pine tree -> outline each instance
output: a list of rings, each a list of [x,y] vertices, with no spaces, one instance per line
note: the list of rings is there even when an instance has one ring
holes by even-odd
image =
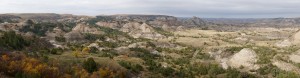
[[[97,71],[97,64],[94,60],[93,58],[89,58],[83,62],[83,68],[85,69],[90,73],[94,73],[92,72]]]

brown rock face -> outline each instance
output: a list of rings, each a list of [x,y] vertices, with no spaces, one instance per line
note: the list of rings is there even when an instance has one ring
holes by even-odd
[[[176,17],[163,15],[113,15],[109,16],[96,16],[100,19],[103,19],[102,22],[108,22],[112,23],[112,22],[117,24],[122,25],[126,24],[126,22],[135,22],[146,23],[150,25],[150,26],[159,27],[163,26],[165,24],[171,26],[176,26],[180,25],[180,23],[177,19]],[[103,23],[102,25],[104,25]]]
[[[120,28],[120,24],[112,22],[107,22],[99,21],[101,22],[97,22],[96,25],[100,26],[107,27],[111,28],[116,29]]]
[[[72,31],[70,32],[65,34],[64,37],[65,37],[67,41],[75,42],[84,40],[84,38],[83,34],[78,31]]]
[[[182,25],[185,26],[205,26],[206,25],[205,21],[199,18],[200,17],[195,17],[194,15],[194,17],[187,19],[183,19],[182,21]]]
[[[64,37],[65,37],[67,41],[75,41],[73,42],[77,41],[82,42],[84,41],[84,33],[97,34],[103,34],[104,32],[98,30],[97,28],[91,27],[83,23],[80,23],[76,25],[77,26],[73,28],[71,32],[65,34]]]
[[[50,32],[49,30],[46,34],[46,35],[48,39],[53,39],[58,36],[62,36],[66,33],[57,27],[53,29],[54,30]]]
[[[139,28],[140,25],[142,25],[136,22],[131,22],[129,23],[128,23],[124,25],[123,26],[120,30],[121,31],[126,32],[137,31]]]
[[[166,37],[156,32],[155,31],[152,27],[145,23],[142,24],[142,25],[138,23],[134,22],[130,22],[132,23],[128,23],[126,24],[120,29],[121,31],[129,33],[129,35],[133,36],[135,38],[141,38],[156,39],[164,38]]]
[[[82,23],[78,24],[77,23],[76,27],[73,28],[72,31],[76,31],[81,33],[85,33],[98,34],[103,34],[103,32],[99,31],[95,28],[94,28]]]

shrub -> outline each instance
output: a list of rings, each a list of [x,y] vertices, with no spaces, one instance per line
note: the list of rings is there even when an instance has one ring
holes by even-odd
[[[104,35],[100,35],[87,33],[84,35],[84,38],[90,41],[94,41],[98,39],[104,41],[105,40],[105,36]]]
[[[225,52],[230,52],[232,54],[238,52],[244,48],[245,47],[231,47],[227,49],[226,48]]]
[[[4,32],[3,36],[0,38],[0,46],[2,50],[4,49],[9,50],[13,49],[14,50],[20,50],[24,48],[25,46],[29,46],[30,45],[30,41],[25,39],[20,35],[16,34],[14,31],[10,31],[8,32]]]
[[[281,72],[283,73],[279,73],[279,75],[275,78],[300,78],[300,76],[298,74],[291,72]]]
[[[237,71],[239,70],[234,69],[230,69],[232,68],[228,69],[226,76],[226,78],[258,78],[255,76],[247,73],[241,72]]]
[[[90,53],[98,53],[98,49],[95,47],[90,47]]]
[[[94,60],[93,58],[88,58],[88,59],[84,61],[82,66],[84,66],[82,67],[90,73],[95,72],[93,71],[97,71],[98,67],[97,69],[97,64]]]
[[[50,49],[50,53],[53,54],[60,54],[64,51],[63,50],[62,48],[52,48],[54,49]]]
[[[276,51],[271,49],[268,47],[259,47],[256,49],[254,49],[257,54],[259,57],[259,59],[257,63],[262,64],[266,64],[271,62],[271,60],[269,59],[271,59],[276,55]]]
[[[66,42],[66,41],[65,37],[61,36],[56,36],[55,39],[56,41],[61,42]]]
[[[118,44],[114,42],[105,41],[100,43],[99,44],[100,47],[104,47],[115,48],[119,46]]]
[[[35,23],[31,22],[31,23],[27,25],[20,29],[21,32],[32,32],[39,36],[45,36],[45,33],[48,31],[52,31],[56,26],[57,28],[57,24],[53,23],[45,22],[39,23]]]
[[[141,65],[137,64],[133,64],[129,62],[123,61],[119,61],[121,62],[118,62],[121,66],[125,68],[130,70],[131,71],[135,73],[140,73],[138,72],[143,71],[143,67]]]
[[[174,36],[174,34],[170,32],[163,30],[162,28],[154,27],[154,29],[156,32],[165,36]]]

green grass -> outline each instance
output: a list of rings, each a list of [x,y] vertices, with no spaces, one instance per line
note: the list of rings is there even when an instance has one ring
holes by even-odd
[[[273,59],[273,58],[277,53],[278,52],[274,50],[269,47],[257,46],[258,47],[253,50],[257,53],[257,54],[259,58],[258,62],[256,63],[260,64],[264,64],[271,63],[271,59]]]

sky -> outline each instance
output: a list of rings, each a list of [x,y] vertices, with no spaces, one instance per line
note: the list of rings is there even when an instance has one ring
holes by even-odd
[[[289,17],[300,17],[300,0],[0,0],[0,13],[53,13],[66,14],[85,15],[89,15],[93,16],[98,15],[128,14],[147,14],[164,15],[168,15],[180,17],[187,17],[196,16],[206,18],[266,18]]]

